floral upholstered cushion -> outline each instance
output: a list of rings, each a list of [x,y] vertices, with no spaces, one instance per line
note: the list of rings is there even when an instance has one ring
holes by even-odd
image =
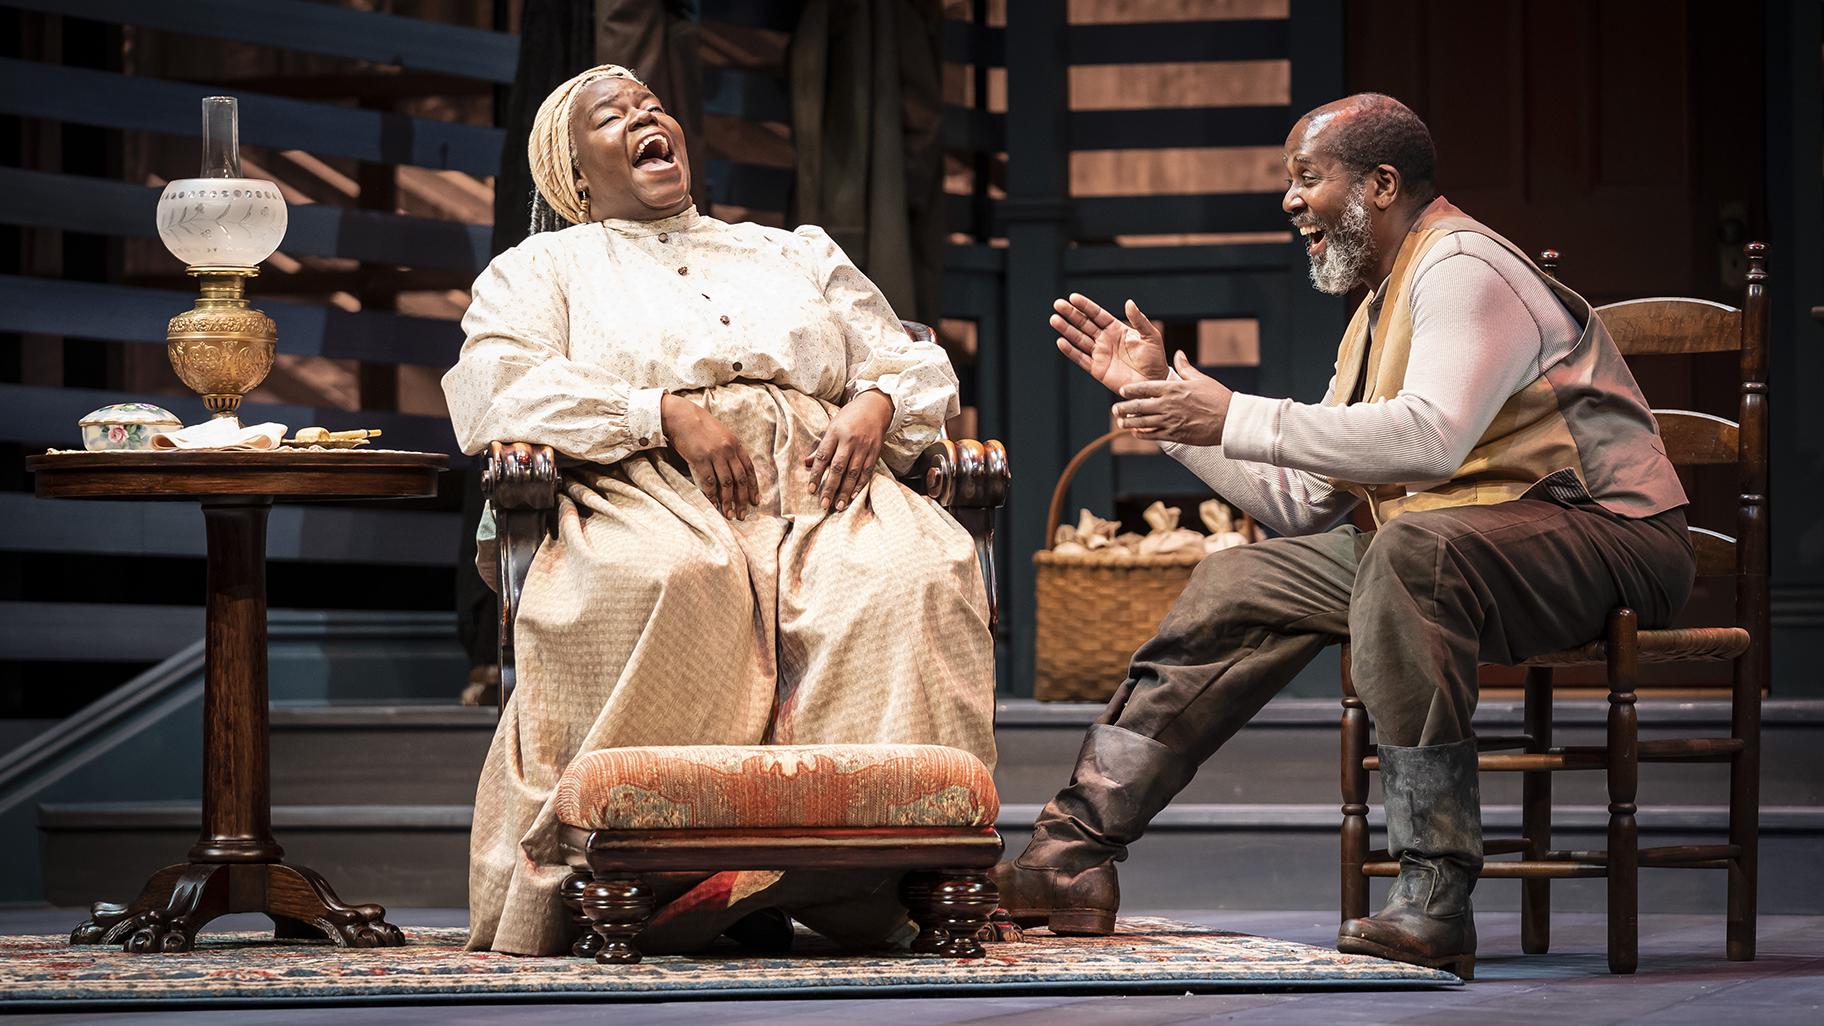
[[[932,745],[866,744],[785,746],[659,746],[598,750],[576,758],[557,787],[556,808],[562,823],[583,828],[628,830],[811,827],[991,827],[1000,808],[990,773],[975,756],[957,749]]]

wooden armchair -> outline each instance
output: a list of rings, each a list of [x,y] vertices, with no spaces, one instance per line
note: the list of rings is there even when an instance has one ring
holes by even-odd
[[[1000,807],[990,773],[973,755],[936,745],[701,746],[620,748],[580,753],[563,775],[556,792],[564,848],[572,869],[560,896],[580,935],[571,952],[609,965],[640,961],[635,942],[655,907],[645,874],[658,871],[713,872],[749,869],[852,868],[904,873],[899,897],[921,929],[913,951],[951,957],[976,957],[982,953],[978,938],[999,900],[987,872],[1004,849],[993,823]],[[491,444],[481,481],[496,520],[499,604],[500,702],[503,711],[516,683],[513,622],[537,546],[553,533],[559,470],[551,447],[499,440]],[[939,504],[971,533],[986,587],[991,631],[997,619],[998,597],[993,555],[995,517],[1011,484],[1006,452],[998,441],[942,440],[926,448],[902,483]],[[616,801],[630,793],[667,795],[667,807],[692,806],[679,820],[651,819],[648,803]],[[930,328],[906,322],[908,333],[929,337]],[[927,800],[938,792],[951,796],[944,803]]]
[[[1636,612],[1622,607],[1611,612],[1604,635],[1580,646],[1526,660],[1523,735],[1477,738],[1481,772],[1522,772],[1522,838],[1486,840],[1483,877],[1523,879],[1521,946],[1529,954],[1545,953],[1549,945],[1550,881],[1554,878],[1607,878],[1608,964],[1613,973],[1633,973],[1638,963],[1638,871],[1644,867],[1724,870],[1728,880],[1726,955],[1729,960],[1753,960],[1755,949],[1761,696],[1769,678],[1767,360],[1768,311],[1764,244],[1749,243],[1746,293],[1741,309],[1698,299],[1656,298],[1610,304],[1596,309],[1624,356],[1684,357],[1706,353],[1737,352],[1740,371],[1738,420],[1681,410],[1654,410],[1669,458],[1676,466],[1732,465],[1739,485],[1733,536],[1691,525],[1698,576],[1731,578],[1735,588],[1735,623],[1727,626],[1639,630]],[[1644,848],[1638,842],[1636,791],[1642,763],[1721,762],[1730,768],[1728,843]],[[1727,736],[1639,741],[1636,689],[1640,663],[1730,662],[1733,673],[1731,730]],[[1368,851],[1368,773],[1379,769],[1379,759],[1370,754],[1369,718],[1350,681],[1348,647],[1343,655],[1341,915],[1344,921],[1368,915],[1368,877],[1398,875],[1387,851]],[[1551,850],[1552,774],[1561,771],[1601,772],[1607,776],[1609,822],[1606,850]],[[1606,745],[1554,746],[1551,733],[1554,667],[1606,665],[1609,706]],[[1548,250],[1540,258],[1541,267],[1555,276],[1558,253]]]

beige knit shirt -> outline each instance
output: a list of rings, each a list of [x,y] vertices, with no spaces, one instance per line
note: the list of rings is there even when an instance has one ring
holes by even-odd
[[[1220,445],[1207,447],[1166,444],[1163,448],[1224,497],[1281,534],[1303,534],[1325,529],[1340,520],[1358,500],[1350,493],[1331,487],[1332,478],[1367,484],[1404,484],[1411,494],[1447,480],[1462,463],[1507,399],[1571,352],[1582,332],[1578,323],[1528,265],[1490,238],[1473,232],[1457,232],[1429,249],[1413,278],[1411,355],[1402,391],[1386,402],[1331,405],[1337,386],[1334,375],[1319,406],[1239,393],[1233,397]],[[1371,312],[1376,315],[1381,297],[1378,288]]]
[[[819,227],[789,231],[701,216],[694,209],[660,221],[601,221],[536,235],[494,259],[474,284],[459,361],[442,380],[461,451],[477,454],[495,439],[547,444],[575,459],[608,465],[639,451],[666,446],[659,412],[663,393],[762,381],[837,404],[876,387],[895,402],[882,456],[895,471],[904,471],[958,409],[957,378],[941,346],[909,338],[883,295]]]

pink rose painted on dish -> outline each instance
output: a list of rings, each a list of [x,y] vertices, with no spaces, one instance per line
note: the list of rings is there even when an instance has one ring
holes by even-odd
[[[127,437],[127,433],[124,427],[120,425],[110,425],[108,431],[108,438],[110,442],[118,443],[125,441]]]

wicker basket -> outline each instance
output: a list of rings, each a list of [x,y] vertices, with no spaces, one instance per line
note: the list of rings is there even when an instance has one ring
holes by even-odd
[[[1124,553],[1059,554],[1048,549],[1036,553],[1036,614],[1035,697],[1042,701],[1106,701],[1125,678],[1131,655],[1152,635],[1203,557],[1202,552],[1141,556]],[[1055,539],[1070,482],[1086,458],[1121,434],[1118,430],[1098,438],[1076,454],[1063,471],[1050,503],[1045,537],[1047,546]]]

